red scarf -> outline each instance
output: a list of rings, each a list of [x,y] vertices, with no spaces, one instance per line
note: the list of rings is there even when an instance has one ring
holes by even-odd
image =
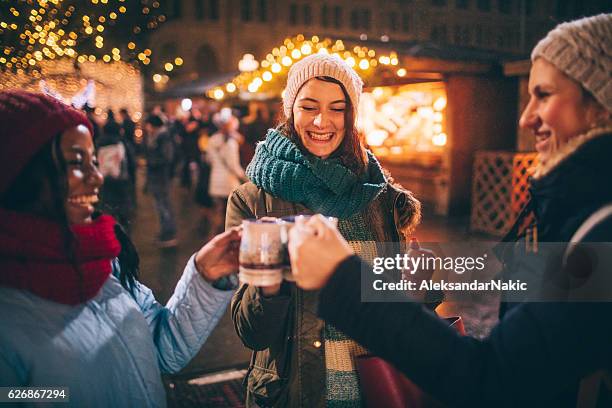
[[[0,209],[0,285],[28,291],[43,298],[68,305],[74,305],[86,302],[95,296],[111,274],[111,260],[118,256],[121,248],[114,231],[115,220],[111,216],[101,215],[90,224],[74,225],[69,227],[74,237],[72,248],[74,255],[72,260],[66,247],[66,233],[59,223],[32,215]]]

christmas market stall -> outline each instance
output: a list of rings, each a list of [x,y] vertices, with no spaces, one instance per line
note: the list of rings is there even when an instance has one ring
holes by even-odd
[[[287,39],[259,62],[257,69],[241,73],[230,82],[207,91],[209,97],[218,100],[239,96],[246,99],[261,98],[279,98],[282,94],[288,70],[295,62],[312,53],[336,54],[354,68],[364,80],[365,86],[359,107],[358,126],[368,145],[396,180],[411,190],[424,202],[426,211],[443,215],[468,214],[470,207],[472,171],[475,151],[485,149],[506,149],[512,145],[516,126],[516,89],[512,80],[503,76],[499,67],[490,55],[457,54],[457,50],[431,49],[419,44],[397,44],[356,41],[354,45],[348,40],[298,36]]]

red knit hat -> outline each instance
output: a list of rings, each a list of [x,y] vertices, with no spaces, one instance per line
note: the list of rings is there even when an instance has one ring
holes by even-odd
[[[93,128],[86,116],[81,112],[48,95],[17,90],[12,90],[0,93],[0,193],[4,193],[35,154],[49,141],[66,130],[82,124],[88,127],[89,131],[93,136]]]

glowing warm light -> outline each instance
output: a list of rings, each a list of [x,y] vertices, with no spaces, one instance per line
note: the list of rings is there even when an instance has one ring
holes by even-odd
[[[443,114],[440,112],[435,112],[434,115],[434,121],[438,122],[442,122],[443,120]]]
[[[258,77],[257,77],[251,82],[254,84],[258,87],[260,87],[263,83],[262,79]]]
[[[384,142],[388,137],[389,135],[387,131],[380,129],[378,129],[371,132],[366,135],[366,140],[368,144],[368,145],[378,147],[378,146],[382,146]]]
[[[272,75],[269,71],[265,71],[262,75],[263,80],[267,82],[271,80],[273,76]]]
[[[110,63],[111,57],[108,55],[104,55],[103,57],[103,61],[108,63],[109,61]]]
[[[173,64],[171,63],[167,63],[164,65],[164,69],[169,72],[171,72],[174,68]]]
[[[442,125],[438,123],[434,124],[433,123],[432,129],[434,133],[441,133],[442,131]]]
[[[129,47],[127,48],[131,50],[135,49],[136,46],[134,42],[129,42],[127,46]]]
[[[271,70],[272,72],[276,73],[280,72],[282,68],[280,64],[276,63],[274,63],[273,65],[272,63]]]
[[[159,83],[161,81],[162,77],[160,74],[154,74],[153,76],[153,80],[155,83]]]
[[[188,98],[186,98],[181,101],[181,109],[186,112],[190,110],[192,107],[192,100]]]
[[[319,54],[329,54],[329,50],[328,52],[327,48],[320,48],[318,51]]]
[[[292,61],[290,57],[288,56],[284,56],[281,61],[282,65],[286,66],[290,66],[292,63]]]
[[[213,93],[213,97],[217,100],[219,100],[223,98],[224,97],[224,93],[222,89],[215,89]]]
[[[303,44],[300,50],[302,54],[307,55],[311,54],[312,50],[311,46],[308,44]]]
[[[228,83],[226,86],[227,93],[228,92],[235,92],[236,90],[236,85],[233,83]]]
[[[397,66],[399,62],[397,58],[391,58],[390,63],[395,66],[396,64]]]
[[[248,91],[252,93],[256,92],[258,89],[258,88],[254,83],[250,83],[248,86]]]
[[[374,89],[372,93],[373,93],[374,97],[379,98],[383,95],[384,92],[382,88],[378,87]]]
[[[397,74],[399,77],[403,77],[406,76],[407,72],[406,69],[402,68],[401,68],[397,70]]]
[[[445,146],[447,142],[447,136],[445,133],[441,133],[436,135],[432,138],[432,143],[436,146]]]
[[[182,58],[178,57],[174,60],[175,65],[180,66],[182,65],[184,61],[183,60]]]
[[[369,61],[364,59],[362,59],[359,63],[359,68],[363,70],[365,70],[369,68]]]
[[[447,102],[446,98],[441,96],[442,97],[437,98],[433,105],[434,109],[437,111],[441,111],[446,107],[447,103]]]
[[[354,58],[352,57],[350,57],[346,59],[347,64],[352,67],[354,67],[356,63]]]
[[[301,52],[299,50],[295,49],[294,49],[291,54],[291,57],[294,59],[299,59],[301,56]]]

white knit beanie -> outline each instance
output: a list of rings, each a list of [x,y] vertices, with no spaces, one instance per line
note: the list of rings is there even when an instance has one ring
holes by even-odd
[[[612,14],[601,14],[599,15],[560,24],[535,46],[531,55],[532,62],[539,57],[543,58],[587,89],[608,111],[612,111]]]
[[[335,79],[342,83],[348,94],[353,108],[354,117],[356,121],[359,101],[363,86],[363,82],[356,72],[344,61],[339,56],[318,53],[306,57],[293,65],[289,71],[283,102],[285,116],[289,119],[298,92],[304,83],[313,78],[327,76]]]

